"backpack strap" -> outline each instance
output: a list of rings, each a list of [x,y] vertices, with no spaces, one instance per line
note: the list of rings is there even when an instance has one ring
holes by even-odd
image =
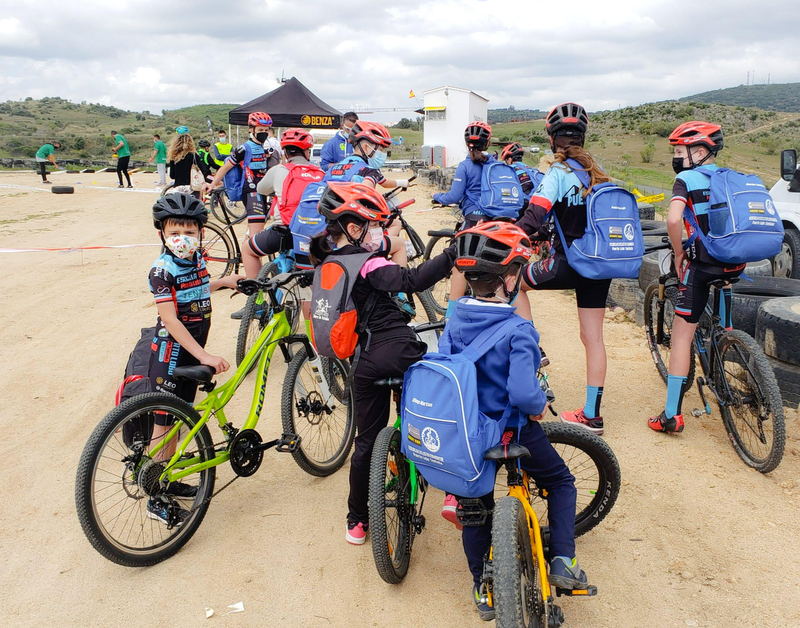
[[[515,328],[520,326],[520,321],[511,317],[495,325],[490,333],[485,333],[468,345],[460,354],[474,363],[484,356],[490,349],[494,347]]]
[[[581,183],[582,186],[588,190],[591,186],[591,179],[589,173],[585,169],[580,163],[573,159],[567,159],[566,162],[570,167],[572,171],[577,177]]]

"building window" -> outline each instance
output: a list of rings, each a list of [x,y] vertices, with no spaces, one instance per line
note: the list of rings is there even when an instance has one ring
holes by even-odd
[[[426,110],[426,121],[442,121],[446,120],[446,109],[442,109],[438,110]]]

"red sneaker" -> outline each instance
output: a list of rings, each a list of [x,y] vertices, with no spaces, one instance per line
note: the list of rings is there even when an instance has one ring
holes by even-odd
[[[604,424],[602,416],[590,419],[586,417],[582,408],[573,412],[565,411],[561,413],[561,421],[565,423],[577,425],[597,435],[602,435],[604,431]]]
[[[355,523],[347,522],[346,541],[351,544],[356,545],[363,545],[366,540],[366,534],[368,526],[362,523]]]
[[[455,496],[447,493],[441,512],[442,517],[455,525],[458,530],[462,530],[463,526],[458,522],[457,513],[458,502]]]
[[[667,418],[663,410],[658,416],[652,417],[648,420],[648,426],[655,431],[666,433],[678,433],[683,431],[684,427],[684,421],[682,415],[675,415],[671,418]]]

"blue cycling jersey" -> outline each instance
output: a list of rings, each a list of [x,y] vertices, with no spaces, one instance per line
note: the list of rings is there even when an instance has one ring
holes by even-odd
[[[476,214],[480,215],[484,214],[480,207],[480,200],[482,165],[474,162],[468,157],[457,166],[451,188],[448,192],[434,194],[433,198],[436,202],[446,205],[458,203],[463,215]]]
[[[169,252],[165,252],[155,262],[151,268],[149,276],[149,285],[157,303],[173,302],[179,320],[200,344],[204,346],[210,327],[211,313],[210,280],[204,259],[197,253],[192,261],[175,257]],[[165,329],[159,316],[158,331]]]

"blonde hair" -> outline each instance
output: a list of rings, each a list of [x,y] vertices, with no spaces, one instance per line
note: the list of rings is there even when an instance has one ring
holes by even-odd
[[[590,187],[582,192],[584,199],[595,185],[611,180],[600,167],[586,150],[581,146],[566,142],[562,145],[557,141],[563,138],[556,138],[554,149],[554,163],[559,162],[564,163],[569,169],[569,165],[565,163],[568,159],[572,159],[578,162],[589,175],[590,179]]]
[[[195,146],[191,135],[187,134],[177,135],[170,145],[168,152],[168,161],[177,163],[186,157],[187,154],[196,152]]]

